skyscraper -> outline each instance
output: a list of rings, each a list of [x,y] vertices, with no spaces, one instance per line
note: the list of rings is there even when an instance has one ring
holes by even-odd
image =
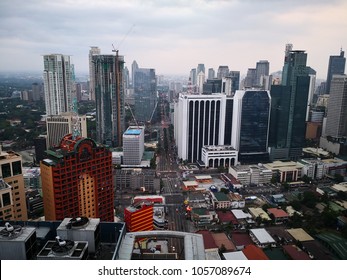
[[[123,76],[122,78],[124,63],[124,57],[117,54],[115,55],[93,55],[93,62],[95,66],[95,89],[96,111],[96,133],[97,141],[100,143],[115,147],[122,145],[122,134],[125,128],[125,122],[124,120],[125,116],[124,99]]]
[[[209,68],[208,71],[208,79],[214,79],[215,77],[215,70],[213,68]]]
[[[99,47],[93,46],[94,47],[90,47],[89,56],[89,99],[95,101],[95,74],[94,76],[95,70],[95,65],[93,62],[93,55],[99,55],[101,51]]]
[[[340,50],[340,55],[334,55],[330,56],[329,61],[327,77],[326,92],[328,95],[330,92],[331,86],[331,82],[333,77],[333,75],[339,74],[338,75],[344,74],[345,68],[346,59],[344,56],[344,51]]]
[[[4,152],[0,145],[0,220],[10,220],[25,221],[28,219],[27,212],[26,200],[25,191],[25,186],[22,167],[22,157],[18,154],[12,151]]]
[[[254,68],[248,68],[246,78],[245,76],[244,87],[247,88],[251,88],[255,86],[256,82],[256,69]]]
[[[132,87],[134,87],[135,81],[135,73],[137,69],[138,71],[139,67],[136,61],[134,60],[131,67],[131,76],[132,74],[131,78],[132,76],[131,81]]]
[[[237,90],[234,97],[233,123],[232,130],[232,146],[239,151],[239,159],[241,163],[247,162],[248,163],[255,163],[268,160],[268,136],[269,130],[270,110],[271,98],[269,92],[264,90]]]
[[[72,104],[73,76],[73,71],[72,66],[70,63],[70,56],[66,55],[58,54],[53,54],[49,55],[43,55],[44,69],[43,73],[44,85],[46,115],[58,115],[62,113],[71,111]]]
[[[175,109],[175,136],[178,149],[178,157],[179,157],[190,162],[196,162],[197,160],[201,160],[202,147],[205,145],[224,145],[225,122],[226,94],[200,95],[191,95],[181,94]]]
[[[155,73],[155,69],[140,68],[135,71],[134,93],[135,101],[135,116],[137,121],[146,122],[150,121],[154,112],[157,100],[157,85]]]
[[[299,50],[293,51],[291,45],[287,45],[282,77],[282,85],[273,85],[270,92],[272,101],[271,106],[270,128],[269,139],[270,155],[271,159],[296,159],[301,156],[305,138],[305,122],[310,82],[309,69],[306,65],[307,55],[304,51]]]
[[[325,134],[332,137],[337,138],[347,137],[347,75],[334,75],[331,82],[330,93],[328,105],[327,118]]]
[[[99,145],[92,139],[79,137],[74,139],[70,133],[62,139],[59,147],[52,148],[47,151],[47,157],[40,163],[41,172],[45,219],[48,220],[62,220],[66,217],[79,217],[84,216],[90,218],[99,218],[103,221],[114,222],[113,206],[114,200],[114,191],[112,169],[112,153],[106,147]]]
[[[204,64],[200,64],[202,63],[198,64],[197,68],[196,69],[196,73],[197,75],[201,72],[205,74],[205,68]]]
[[[197,85],[198,93],[201,94],[203,93],[203,86],[205,82],[205,76],[204,71],[203,73],[202,71],[198,73],[197,78]]]
[[[232,93],[235,93],[237,89],[238,90],[239,90],[240,82],[240,71],[230,71],[230,76],[232,80],[232,90],[231,88]]]
[[[197,81],[197,72],[196,68],[192,68],[194,69],[191,69],[190,73],[190,77],[189,75],[191,82],[191,83],[194,87],[196,85]]]
[[[269,76],[269,62],[266,60],[260,60],[260,61],[256,63],[256,71],[255,84],[252,86],[260,87],[261,85],[261,81],[262,77],[267,76]]]
[[[217,73],[217,78],[220,79],[229,75],[229,67],[227,66],[219,66]]]

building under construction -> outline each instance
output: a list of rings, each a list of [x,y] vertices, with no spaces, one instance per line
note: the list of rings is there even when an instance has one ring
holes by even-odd
[[[96,104],[96,136],[99,143],[105,144],[114,147],[118,147],[122,146],[122,135],[125,129],[125,119],[124,96],[123,79],[124,57],[119,55],[117,50],[116,54],[102,55],[93,55],[92,60],[94,72],[93,75],[95,78],[95,90],[94,88]]]

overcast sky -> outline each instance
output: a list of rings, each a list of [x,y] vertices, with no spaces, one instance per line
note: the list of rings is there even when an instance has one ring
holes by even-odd
[[[150,0],[25,0],[0,0],[0,71],[41,71],[43,67],[42,54],[59,53],[71,55],[77,73],[88,73],[88,54],[90,46],[98,46],[105,55],[112,52],[112,43],[125,58],[126,64],[130,71],[132,63],[135,59],[141,68],[156,68],[156,74],[182,74],[188,76],[191,68],[196,68],[198,63],[204,63],[206,69],[211,68],[217,70],[219,65],[228,65],[230,70],[238,70],[244,75],[248,68],[254,68],[258,60],[266,60],[270,61],[270,72],[282,70],[285,44],[292,43],[295,49],[305,50],[308,54],[308,65],[317,70],[317,78],[326,78],[329,56],[339,54],[340,48],[347,49],[347,0]]]

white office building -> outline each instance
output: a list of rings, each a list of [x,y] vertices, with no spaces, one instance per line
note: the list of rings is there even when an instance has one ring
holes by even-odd
[[[124,132],[123,137],[123,164],[126,165],[140,165],[144,151],[144,127],[132,126],[131,126]]]
[[[236,150],[231,146],[204,146],[202,149],[202,158],[201,160],[205,163],[205,167],[211,167],[216,168],[220,166],[232,166],[237,164],[238,158],[238,151]]]
[[[178,101],[175,105],[175,119],[174,117],[175,138],[178,150],[178,157],[189,162],[195,162],[202,159],[202,150],[203,146],[213,146],[224,145],[225,141],[225,133],[229,133],[229,139],[231,136],[231,129],[225,129],[226,107],[227,96],[223,94],[203,95],[198,95],[180,94]]]

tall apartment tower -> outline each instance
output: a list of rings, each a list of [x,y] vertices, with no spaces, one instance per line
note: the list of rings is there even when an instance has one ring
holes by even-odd
[[[110,146],[117,147],[122,145],[122,135],[125,128],[125,117],[124,98],[123,77],[124,57],[117,54],[109,55],[93,55],[92,59],[95,67],[94,78],[95,76],[95,89],[96,111],[96,138],[98,142]]]
[[[131,126],[124,132],[123,137],[123,164],[126,165],[137,165],[141,164],[142,156],[143,158],[144,146],[144,127]]]
[[[47,144],[48,148],[53,147],[59,145],[61,140],[64,136],[73,132],[73,125],[75,117],[73,113],[62,113],[61,115],[51,116],[47,116],[46,120],[47,132]],[[78,116],[79,122],[78,120],[79,129],[82,137],[87,137],[87,120],[85,115]]]
[[[332,137],[337,138],[347,137],[347,75],[333,75],[330,88],[330,93],[328,105],[327,118],[325,134]]]
[[[91,100],[95,101],[95,74],[94,76],[95,70],[95,65],[93,62],[93,55],[99,55],[101,52],[100,48],[95,46],[91,46],[93,47],[90,47],[89,56],[89,100]]]
[[[157,84],[155,72],[155,69],[140,68],[135,71],[134,93],[135,101],[135,116],[137,121],[146,122],[150,121],[153,115],[154,111],[157,101]]]
[[[43,56],[44,68],[43,74],[44,84],[46,115],[58,115],[65,112],[69,112],[72,106],[73,76],[73,68],[70,62],[70,56],[66,55],[58,54],[52,54]]]
[[[28,219],[27,212],[26,200],[25,191],[25,186],[22,168],[22,157],[18,154],[11,151],[7,152],[3,152],[0,145],[0,220],[8,220],[25,221]]]
[[[346,59],[344,56],[344,51],[340,50],[340,55],[334,55],[330,56],[329,61],[326,85],[326,93],[329,94],[330,92],[331,86],[331,82],[333,78],[333,75],[338,75],[345,74],[345,69]]]
[[[239,159],[241,163],[256,163],[268,160],[268,140],[270,117],[270,111],[271,97],[269,92],[264,90],[237,90],[234,96],[234,101],[232,135],[232,146],[239,151]]]
[[[294,160],[302,155],[302,149],[304,145],[306,125],[305,122],[309,91],[310,84],[309,67],[306,66],[307,54],[301,50],[292,50],[292,45],[287,45],[283,69],[282,80],[282,85],[273,85],[270,92],[272,101],[271,106],[270,131],[269,136],[270,157],[272,160],[281,159],[290,159]]]
[[[93,139],[78,137],[75,140],[70,133],[62,139],[59,147],[52,148],[47,151],[47,157],[40,163],[44,206],[45,219],[50,221],[61,220],[67,217],[79,217],[84,216],[90,218],[100,218],[101,221],[114,222],[114,216],[113,208],[114,202],[114,193],[112,169],[112,152],[107,148],[97,144]]]

